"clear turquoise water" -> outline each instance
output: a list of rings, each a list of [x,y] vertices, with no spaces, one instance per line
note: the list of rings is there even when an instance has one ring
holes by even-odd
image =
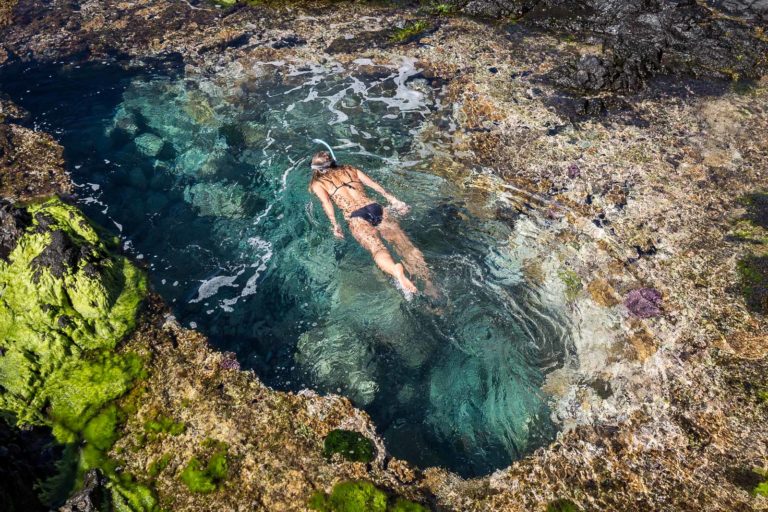
[[[448,180],[434,163],[451,152],[450,135],[453,128],[438,84],[425,80],[410,61],[374,68],[367,63],[294,66],[284,63],[259,64],[252,69],[229,68],[189,78],[174,70],[129,73],[112,66],[20,66],[0,72],[0,89],[33,113],[31,123],[55,134],[63,143],[80,204],[93,219],[122,236],[124,250],[148,265],[155,289],[171,303],[181,323],[203,330],[217,347],[236,352],[243,367],[252,368],[272,387],[293,390],[308,388],[345,395],[371,414],[392,453],[422,466],[441,465],[467,476],[482,474],[504,466],[551,439],[556,429],[540,387],[547,372],[561,365],[569,342],[566,314],[544,306],[542,290],[526,280],[510,246],[515,223],[507,205],[493,194],[470,193],[462,183]],[[401,225],[423,251],[445,298],[439,311],[422,299],[406,300],[351,237],[335,241],[317,203],[308,195],[308,156],[319,148],[310,141],[315,137],[331,141],[340,160],[362,168],[413,208]],[[430,126],[430,136],[419,134]]]

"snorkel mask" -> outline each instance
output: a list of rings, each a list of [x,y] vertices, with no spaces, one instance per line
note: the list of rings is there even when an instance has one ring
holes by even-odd
[[[313,139],[313,142],[324,145],[329,151],[329,153],[322,152],[315,155],[310,166],[313,171],[317,171],[323,173],[327,172],[331,168],[336,166],[336,159],[333,150],[329,144],[319,139]]]
[[[312,170],[315,170],[320,172],[323,173],[325,172],[333,166],[333,161],[329,161],[321,164],[313,164],[310,166]]]

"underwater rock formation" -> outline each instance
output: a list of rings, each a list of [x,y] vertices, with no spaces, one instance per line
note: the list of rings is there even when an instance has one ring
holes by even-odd
[[[146,133],[138,136],[134,141],[139,151],[144,155],[150,157],[154,157],[158,155],[162,149],[164,142],[160,137],[150,133]]]

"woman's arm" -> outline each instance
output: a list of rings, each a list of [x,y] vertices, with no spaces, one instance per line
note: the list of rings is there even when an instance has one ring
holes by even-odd
[[[361,170],[356,169],[359,181],[369,187],[386,198],[389,203],[395,208],[399,210],[407,210],[407,206],[406,204],[387,192],[382,186],[368,176]]]
[[[343,232],[337,222],[335,216],[335,212],[333,204],[327,192],[318,182],[312,185],[311,189],[315,195],[319,198],[325,213],[332,225],[332,229],[335,236],[340,239],[344,238]]]

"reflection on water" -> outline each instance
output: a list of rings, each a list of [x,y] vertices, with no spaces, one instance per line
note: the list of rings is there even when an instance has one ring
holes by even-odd
[[[36,123],[61,137],[83,207],[92,218],[122,235],[125,249],[148,264],[155,288],[173,305],[181,322],[204,331],[219,348],[235,351],[245,366],[254,368],[267,383],[281,389],[313,388],[346,395],[372,415],[393,454],[421,465],[441,465],[470,476],[503,466],[550,439],[554,432],[540,387],[546,372],[562,364],[569,335],[564,314],[546,304],[543,291],[525,277],[511,240],[534,240],[536,230],[522,235],[494,192],[459,187],[437,163],[450,153],[450,124],[438,85],[425,80],[413,60],[380,67],[362,59],[350,65],[300,65],[278,62],[220,70],[208,76],[182,77],[172,73],[130,74],[108,67],[65,69],[54,67],[7,70],[1,87],[32,112]],[[423,251],[445,299],[438,309],[420,299],[407,302],[351,237],[335,241],[319,206],[308,194],[308,156],[317,149],[313,137],[331,141],[340,160],[360,167],[413,207],[401,225]]]

